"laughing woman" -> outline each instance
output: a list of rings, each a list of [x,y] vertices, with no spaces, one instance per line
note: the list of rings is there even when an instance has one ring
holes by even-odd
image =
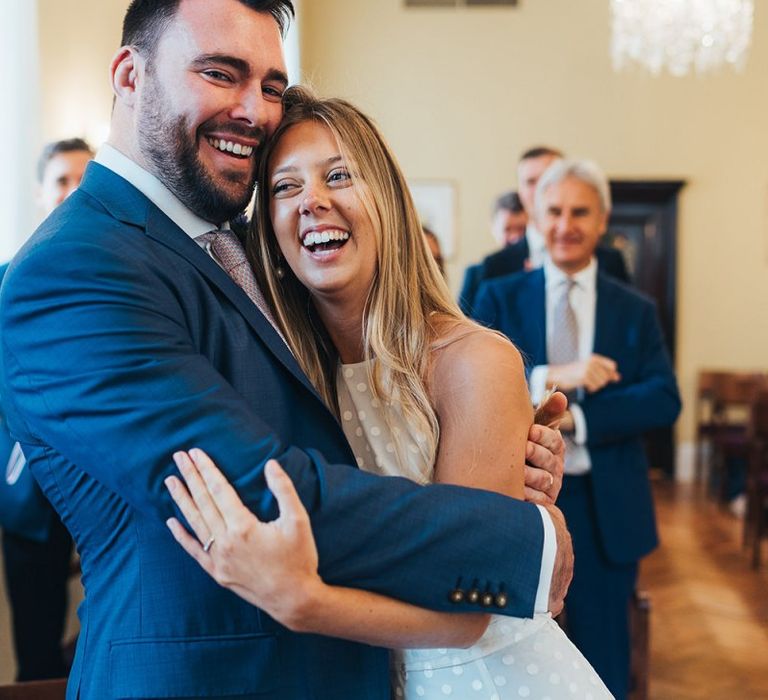
[[[250,244],[254,266],[285,339],[322,397],[337,415],[361,468],[384,475],[404,476],[421,483],[435,481],[487,489],[522,499],[526,439],[533,417],[520,355],[508,340],[467,320],[459,311],[423,241],[421,227],[401,171],[376,128],[359,110],[343,100],[318,100],[302,88],[290,88],[285,95],[285,118],[265,151],[261,167],[257,221]],[[169,525],[180,543],[216,579],[294,630],[347,638],[393,649],[394,696],[409,698],[499,698],[537,697],[606,698],[611,696],[587,662],[547,614],[524,619],[492,615],[452,614],[427,611],[365,591],[326,586],[317,574],[317,557],[308,520],[284,475],[274,463],[266,470],[283,514],[274,523],[262,524],[245,508],[209,459],[198,450],[177,459],[190,491],[173,478],[171,492],[198,536],[227,531],[208,552],[174,520]],[[419,532],[413,532],[414,552],[418,552]]]

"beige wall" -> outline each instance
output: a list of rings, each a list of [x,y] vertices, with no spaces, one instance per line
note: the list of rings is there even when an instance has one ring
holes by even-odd
[[[302,50],[306,77],[325,93],[347,96],[374,115],[394,147],[409,178],[448,178],[458,185],[460,242],[457,258],[448,267],[454,288],[459,285],[463,268],[493,248],[487,229],[488,207],[493,195],[515,184],[515,158],[526,146],[541,142],[558,145],[574,156],[588,156],[600,162],[611,177],[688,180],[681,197],[678,278],[678,374],[687,407],[677,436],[688,441],[692,433],[692,401],[696,370],[701,366],[768,367],[768,324],[761,300],[768,298],[768,90],[764,89],[768,59],[768,11],[758,6],[752,52],[744,74],[685,79],[653,78],[639,72],[615,76],[609,63],[609,0],[521,0],[518,9],[405,9],[402,0],[321,0],[304,4]]]
[[[119,46],[122,17],[129,0],[78,0],[74,3],[57,0],[38,0],[41,50],[40,67],[42,86],[42,138],[46,141],[74,136],[83,136],[96,143],[106,139],[111,107],[111,91],[108,80],[108,66],[113,53]]]
[[[701,366],[768,367],[768,328],[761,302],[768,297],[768,92],[764,86],[768,61],[768,13],[757,7],[754,42],[746,72],[699,79],[652,78],[639,72],[615,76],[609,64],[608,0],[521,0],[518,9],[405,10],[402,0],[309,0],[302,3],[303,62],[306,76],[324,93],[347,96],[377,118],[410,177],[451,179],[458,187],[460,249],[448,269],[455,288],[465,265],[492,249],[486,221],[489,202],[497,192],[514,185],[515,156],[530,143],[544,142],[559,145],[572,155],[594,157],[613,178],[682,178],[689,182],[681,196],[678,289],[679,375],[687,405],[679,436],[690,440],[692,394],[696,371]],[[108,62],[119,41],[120,22],[128,0],[80,0],[76,3],[40,0],[44,140],[82,133],[96,140],[104,136],[111,100],[106,76]]]

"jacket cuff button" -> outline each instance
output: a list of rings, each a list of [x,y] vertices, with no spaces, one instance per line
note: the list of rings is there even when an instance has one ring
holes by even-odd
[[[451,603],[458,604],[463,602],[465,595],[463,590],[459,588],[452,590],[449,595],[449,599]]]
[[[505,593],[499,593],[496,597],[495,602],[496,606],[500,608],[505,608],[509,599]]]
[[[490,607],[494,602],[494,598],[493,594],[487,592],[482,595],[481,600],[481,605],[484,607]]]
[[[478,590],[473,588],[467,594],[467,601],[472,604],[477,604],[480,598],[480,593]]]

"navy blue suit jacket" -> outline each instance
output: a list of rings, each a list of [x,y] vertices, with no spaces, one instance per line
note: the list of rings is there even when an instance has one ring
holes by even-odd
[[[471,316],[478,291],[483,282],[500,277],[523,271],[530,254],[527,237],[523,236],[519,241],[489,255],[478,264],[469,266],[466,270],[459,298],[459,305],[466,314]],[[609,275],[622,282],[629,283],[630,279],[623,256],[620,251],[606,246],[598,246],[595,251],[599,269]]]
[[[405,479],[376,477],[358,470],[337,420],[321,400],[278,335],[244,293],[206,253],[135,188],[104,167],[91,162],[81,185],[34,234],[10,266],[0,297],[3,384],[7,387],[6,408],[12,433],[21,442],[35,476],[74,537],[80,553],[86,597],[80,612],[82,629],[67,697],[85,700],[130,697],[263,697],[287,699],[389,698],[387,652],[381,649],[312,635],[293,634],[210,579],[174,542],[163,521],[175,512],[162,480],[175,471],[170,455],[179,448],[203,447],[220,464],[247,504],[263,519],[276,516],[275,503],[263,480],[263,464],[273,456],[286,468],[309,512],[320,553],[320,574],[330,583],[370,589],[436,609],[466,611],[478,606],[449,603],[448,594],[458,583],[509,593],[508,614],[531,615],[539,576],[543,530],[536,507],[495,494],[441,485],[420,487]]]
[[[16,441],[11,438],[4,413],[0,406],[0,481],[0,527],[9,532],[37,542],[43,542],[48,539],[53,521],[53,511],[51,505],[45,498],[26,465],[13,483],[9,483],[6,467]],[[0,283],[4,277],[9,264],[0,265]],[[0,403],[5,392],[0,386]]]
[[[614,563],[626,563],[638,560],[656,546],[657,538],[647,460],[642,442],[642,435],[652,429],[673,424],[681,407],[676,381],[658,322],[654,303],[634,290],[598,271],[594,351],[617,361],[621,381],[593,394],[587,394],[581,404],[587,424],[588,446],[592,465],[591,478],[600,537],[607,555]],[[518,346],[530,367],[547,364],[545,289],[544,268],[489,281],[480,288],[475,306],[477,320],[503,332]]]

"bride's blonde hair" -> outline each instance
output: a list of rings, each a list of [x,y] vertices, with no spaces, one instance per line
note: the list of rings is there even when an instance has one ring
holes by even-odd
[[[284,119],[266,146],[259,165],[256,215],[248,239],[248,249],[258,276],[279,326],[297,360],[324,400],[339,415],[336,387],[337,354],[314,310],[307,290],[284,263],[269,216],[270,195],[269,176],[271,156],[282,135],[293,126],[307,121],[323,125],[333,134],[350,172],[355,190],[371,222],[377,242],[377,269],[368,294],[361,331],[373,396],[384,402],[398,401],[403,415],[425,439],[419,446],[430,465],[435,461],[440,428],[426,388],[430,357],[430,347],[435,338],[435,317],[460,322],[464,319],[424,241],[421,224],[404,177],[392,153],[372,121],[353,105],[341,99],[318,99],[306,88],[293,86],[284,95]]]

